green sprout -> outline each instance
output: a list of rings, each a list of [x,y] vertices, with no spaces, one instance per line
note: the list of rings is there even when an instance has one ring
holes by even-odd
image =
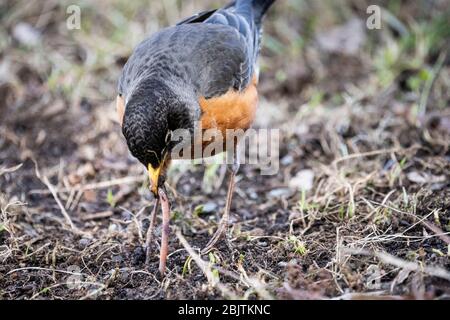
[[[107,203],[113,208],[114,208],[116,204],[113,193],[111,189],[108,189],[107,195],[106,198]]]

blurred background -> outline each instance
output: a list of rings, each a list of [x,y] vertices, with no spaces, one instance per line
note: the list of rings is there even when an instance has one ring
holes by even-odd
[[[148,207],[152,202],[143,167],[130,156],[115,117],[116,80],[133,49],[144,37],[197,12],[225,5],[226,1],[193,0],[75,1],[52,1],[0,0],[0,209],[0,298],[218,298],[222,297],[285,298],[358,297],[374,290],[382,295],[419,298],[449,296],[449,280],[423,271],[404,271],[404,264],[390,265],[375,253],[383,252],[396,256],[401,261],[430,264],[446,270],[450,267],[448,252],[450,224],[450,138],[450,0],[385,1],[327,0],[278,0],[267,15],[261,56],[260,107],[255,127],[281,129],[280,172],[273,176],[261,176],[257,166],[242,166],[233,211],[233,251],[228,256],[226,246],[207,258],[224,287],[209,283],[175,238],[171,239],[170,278],[161,283],[145,270],[141,246],[148,223]],[[224,203],[225,169],[217,165],[197,166],[179,162],[170,172],[173,226],[181,229],[192,247],[203,247],[218,220]],[[86,284],[70,289],[63,285],[66,274],[29,269],[15,271],[30,266],[62,270],[76,265]],[[381,7],[381,29],[370,30],[367,26],[369,4]],[[80,28],[71,29],[74,12],[80,11]],[[374,287],[369,284],[374,267],[378,271]],[[356,254],[357,249],[367,250],[364,255]]]

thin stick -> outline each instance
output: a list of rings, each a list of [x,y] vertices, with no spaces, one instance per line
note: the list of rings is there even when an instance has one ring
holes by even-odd
[[[90,190],[103,189],[118,185],[131,184],[144,181],[144,176],[129,176],[127,177],[119,178],[110,180],[87,184],[83,186],[80,186],[72,188],[60,188],[55,190],[58,192],[70,192],[75,189],[76,190],[85,191]],[[31,190],[29,194],[47,194],[51,192],[44,190]]]
[[[343,248],[343,252],[353,255],[359,255],[374,256],[380,260],[383,263],[407,270],[417,272],[423,272],[429,275],[450,281],[450,273],[446,270],[440,267],[434,266],[428,266],[409,261],[403,260],[395,256],[389,254],[385,252],[373,251],[365,250],[361,249]]]
[[[397,152],[403,149],[399,148],[392,148],[390,149],[386,149],[370,151],[368,152],[351,154],[337,159],[332,162],[332,166],[336,169],[337,164],[343,161],[349,160],[357,158],[364,157],[373,156],[383,154]]]
[[[80,276],[84,276],[84,273],[66,271],[66,270],[55,269],[53,268],[35,267],[21,267],[23,268],[19,268],[11,270],[6,274],[8,275],[19,271],[30,270],[38,270],[56,272],[74,275]]]
[[[111,217],[113,214],[114,213],[110,210],[106,211],[104,211],[91,214],[86,215],[81,218],[81,220],[86,221],[100,219]]]
[[[211,265],[205,261],[196,253],[183,236],[179,230],[176,230],[176,235],[183,246],[206,277],[211,286],[215,287],[221,291],[223,295],[232,299],[237,299],[237,297],[234,293],[221,283],[218,277],[214,275],[211,269]]]
[[[1,167],[0,168],[0,176],[1,176],[6,173],[11,173],[21,168],[23,164],[22,163],[15,166],[7,168]]]
[[[169,202],[167,196],[163,190],[159,187],[158,191],[161,203],[162,209],[162,236],[161,240],[160,259],[159,270],[162,277],[165,272],[166,267],[166,263],[168,252],[169,239],[170,227],[169,223],[170,221],[170,211]]]
[[[51,193],[53,197],[60,209],[62,214],[72,230],[77,230],[76,226],[73,223],[70,217],[65,208],[61,202],[53,185],[49,182],[48,178],[44,176],[41,180],[47,187]]]
[[[429,218],[427,217],[433,213],[432,211],[431,213],[421,219],[419,219],[420,224],[421,223],[427,228],[431,231],[434,232],[437,237],[438,237],[447,244],[450,245],[450,238],[446,232],[445,232],[440,228],[432,223],[424,219]],[[416,215],[412,213],[401,210],[387,205],[383,203],[379,203],[375,201],[371,202],[376,204],[397,212],[400,213],[404,214],[409,215],[415,218],[421,218]]]
[[[41,176],[38,166],[37,162],[33,160],[33,161],[35,165],[35,172],[36,176],[40,179],[43,184],[45,184],[48,189],[52,195],[55,201],[60,209],[63,216],[70,228],[74,233],[79,234],[86,235],[86,233],[80,230],[75,226],[70,217],[64,206],[60,200],[56,191],[54,187],[50,182],[46,176]]]
[[[159,205],[159,198],[156,198],[153,210],[152,211],[150,217],[150,224],[148,230],[147,229],[145,248],[146,246],[146,265],[149,265],[150,261],[151,250],[153,239],[154,229],[156,217],[156,213],[158,209]]]

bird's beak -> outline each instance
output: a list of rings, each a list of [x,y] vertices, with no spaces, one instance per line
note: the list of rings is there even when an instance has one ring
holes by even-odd
[[[160,173],[162,165],[162,164],[157,168],[156,169],[151,166],[151,164],[148,165],[148,170],[150,182],[150,188],[151,192],[156,196],[154,197],[158,197],[158,190],[159,184],[158,186]]]

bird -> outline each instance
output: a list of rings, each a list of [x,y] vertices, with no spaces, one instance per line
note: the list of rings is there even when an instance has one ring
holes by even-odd
[[[161,275],[165,274],[170,228],[170,206],[165,185],[166,176],[176,148],[184,147],[181,157],[197,157],[192,150],[204,149],[216,140],[218,136],[208,139],[172,139],[178,129],[193,135],[195,131],[215,130],[224,137],[228,130],[248,130],[254,121],[258,102],[257,88],[259,75],[258,58],[261,46],[263,18],[275,0],[235,0],[221,8],[198,13],[181,21],[175,25],[160,30],[142,41],[134,50],[124,66],[118,81],[118,94],[116,100],[117,115],[130,153],[148,169],[150,191],[154,194],[155,200],[146,237],[146,264],[150,263],[151,251],[156,216],[160,204],[162,209],[162,221],[159,269]],[[235,179],[239,166],[238,138],[221,150],[231,159],[227,165],[230,177],[224,211],[215,233],[202,251],[207,254],[221,237],[227,234]],[[199,157],[204,158],[204,154],[200,153]]]

